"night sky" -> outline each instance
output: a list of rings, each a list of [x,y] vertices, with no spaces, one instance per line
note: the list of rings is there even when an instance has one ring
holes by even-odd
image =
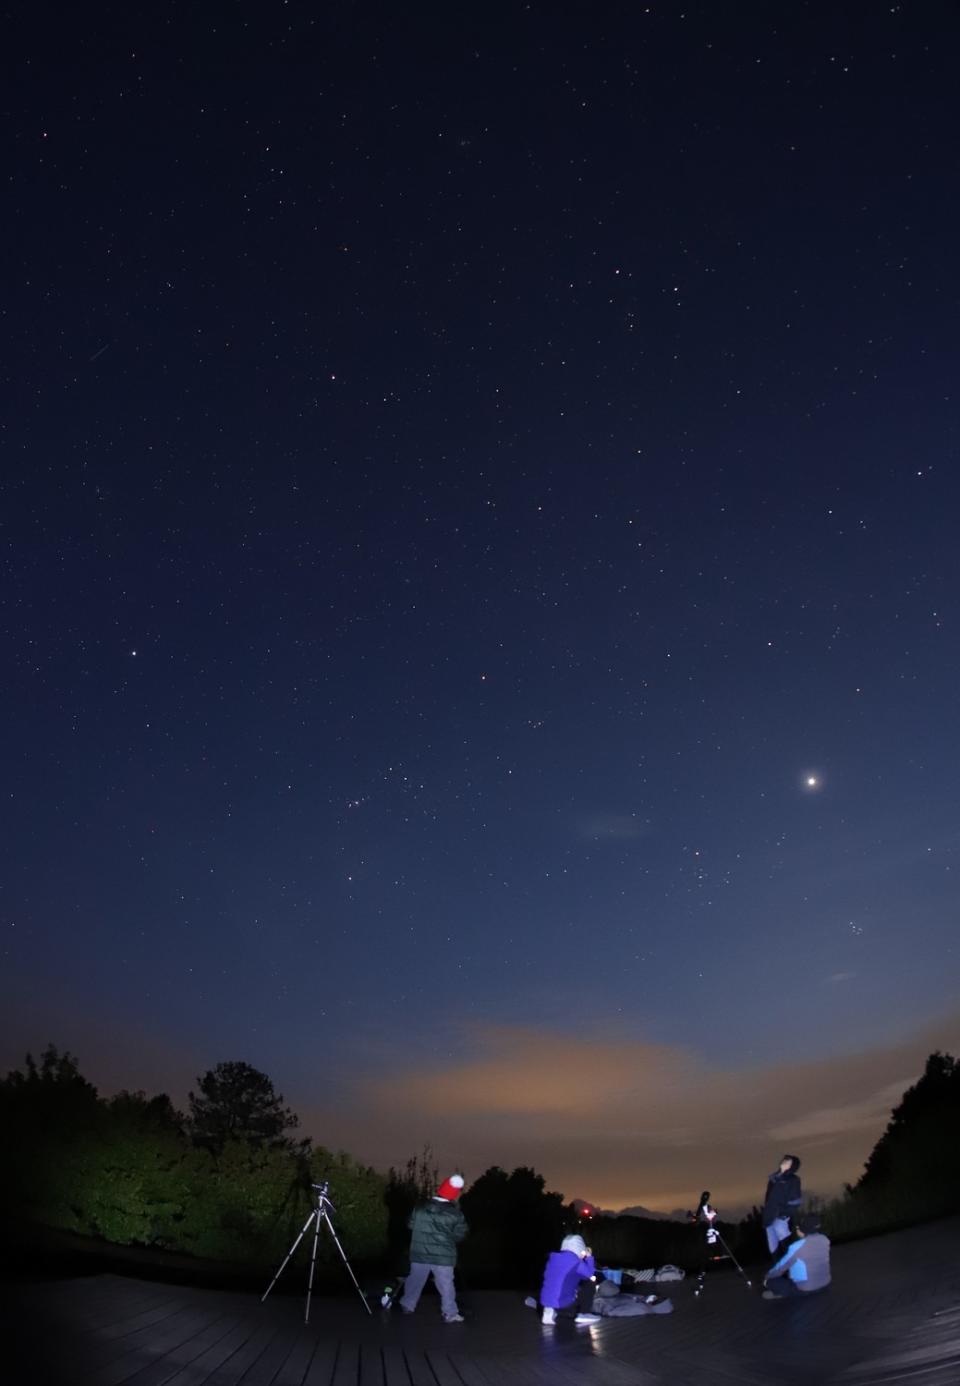
[[[167,1090],[181,1105],[199,1072],[237,1058],[266,1071],[318,1141],[385,1168],[431,1142],[443,1167],[532,1164],[565,1196],[671,1210],[709,1186],[720,1208],[753,1202],[785,1147],[803,1156],[807,1187],[827,1193],[854,1179],[897,1098],[932,1048],[960,1045],[958,710],[960,566],[959,10],[953,3],[505,4],[190,3],[15,6],[6,30],[0,533],[3,656],[2,1068],[53,1041],[102,1089]]]

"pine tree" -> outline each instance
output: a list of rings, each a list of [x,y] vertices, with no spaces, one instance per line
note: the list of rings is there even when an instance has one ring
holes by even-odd
[[[228,1139],[241,1139],[255,1146],[265,1145],[274,1146],[291,1144],[284,1134],[300,1125],[297,1116],[283,1105],[283,1095],[276,1093],[269,1077],[246,1063],[237,1061],[221,1063],[198,1079],[199,1093],[189,1092],[191,1134],[196,1144],[219,1151]]]

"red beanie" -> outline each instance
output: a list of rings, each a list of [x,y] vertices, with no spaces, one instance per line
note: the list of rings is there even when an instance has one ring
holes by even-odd
[[[460,1195],[464,1186],[464,1178],[458,1174],[454,1174],[443,1182],[437,1190],[436,1197],[449,1201],[455,1201]]]

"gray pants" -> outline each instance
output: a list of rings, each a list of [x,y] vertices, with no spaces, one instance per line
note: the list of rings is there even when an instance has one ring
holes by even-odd
[[[790,1230],[789,1220],[782,1218],[776,1218],[774,1222],[765,1228],[769,1251],[771,1255],[775,1254],[781,1242],[789,1236]]]
[[[441,1298],[441,1312],[444,1319],[454,1318],[459,1312],[455,1295],[454,1282],[454,1267],[447,1265],[435,1265],[420,1263],[411,1263],[410,1272],[405,1281],[404,1291],[400,1301],[400,1308],[409,1314],[414,1311],[429,1277],[431,1273]]]

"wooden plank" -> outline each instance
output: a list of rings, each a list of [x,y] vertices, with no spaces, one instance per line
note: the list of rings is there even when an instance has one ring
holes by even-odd
[[[96,1329],[96,1336],[99,1342],[106,1343],[129,1336],[141,1329],[161,1324],[175,1313],[180,1311],[183,1306],[173,1299],[141,1309],[134,1313],[127,1313]]]
[[[96,1361],[100,1354],[92,1354],[95,1363],[88,1378],[98,1386],[117,1386],[130,1380],[138,1372],[182,1346],[210,1327],[210,1315],[194,1309],[175,1314],[160,1330],[142,1329],[130,1337],[109,1344],[110,1357]]]
[[[330,1386],[356,1386],[359,1363],[359,1348],[358,1344],[340,1343],[339,1350],[333,1374],[330,1379]]]
[[[438,1386],[462,1386],[462,1381],[447,1353],[434,1351],[428,1354],[428,1360]]]
[[[301,1386],[309,1368],[317,1346],[316,1338],[304,1324],[293,1343],[291,1351],[274,1378],[270,1386]]]
[[[244,1374],[259,1358],[276,1336],[276,1325],[262,1321],[252,1324],[252,1330],[242,1344],[231,1353],[210,1373],[202,1386],[234,1386],[243,1378]]]
[[[123,1386],[162,1386],[185,1367],[190,1366],[209,1349],[228,1337],[236,1323],[235,1319],[217,1318],[203,1325],[188,1338],[177,1344],[168,1352],[145,1364],[132,1374],[122,1378]],[[194,1373],[191,1380],[196,1381],[198,1377]]]
[[[404,1353],[411,1386],[436,1386],[436,1382],[425,1353],[421,1350],[415,1349],[406,1349]]]
[[[402,1349],[398,1344],[384,1343],[381,1350],[384,1373],[384,1386],[410,1386],[410,1376]]]
[[[714,1276],[701,1299],[694,1299],[687,1284],[671,1288],[675,1314],[603,1321],[588,1330],[565,1325],[545,1332],[515,1294],[482,1291],[466,1297],[470,1313],[467,1324],[444,1326],[430,1303],[419,1316],[367,1315],[351,1298],[315,1299],[309,1327],[302,1324],[302,1296],[275,1295],[262,1307],[254,1294],[146,1284],[116,1276],[5,1286],[11,1332],[0,1336],[0,1374],[16,1386],[402,1386],[783,1386],[956,1386],[960,1379],[960,1275],[954,1257],[960,1219],[836,1250],[832,1290],[807,1301],[765,1304],[736,1277]]]
[[[303,1382],[303,1386],[330,1386],[338,1354],[339,1345],[336,1339],[325,1337],[317,1341],[315,1351]]]
[[[385,1380],[384,1366],[380,1344],[375,1342],[361,1344],[359,1366],[356,1386],[384,1386]]]
[[[279,1331],[264,1350],[239,1379],[243,1386],[271,1386],[274,1380],[293,1348],[296,1340],[295,1332],[285,1327]]]
[[[184,1297],[166,1287],[151,1287],[149,1293],[139,1294],[122,1284],[107,1287],[90,1299],[83,1295],[67,1298],[61,1305],[58,1316],[65,1323],[81,1323],[85,1330],[99,1332],[116,1324],[121,1324],[147,1311],[158,1310],[161,1317],[187,1307]]]
[[[460,1380],[464,1386],[487,1386],[487,1381],[473,1358],[461,1352],[452,1354],[450,1359],[456,1370]],[[387,1386],[393,1386],[392,1382]]]

